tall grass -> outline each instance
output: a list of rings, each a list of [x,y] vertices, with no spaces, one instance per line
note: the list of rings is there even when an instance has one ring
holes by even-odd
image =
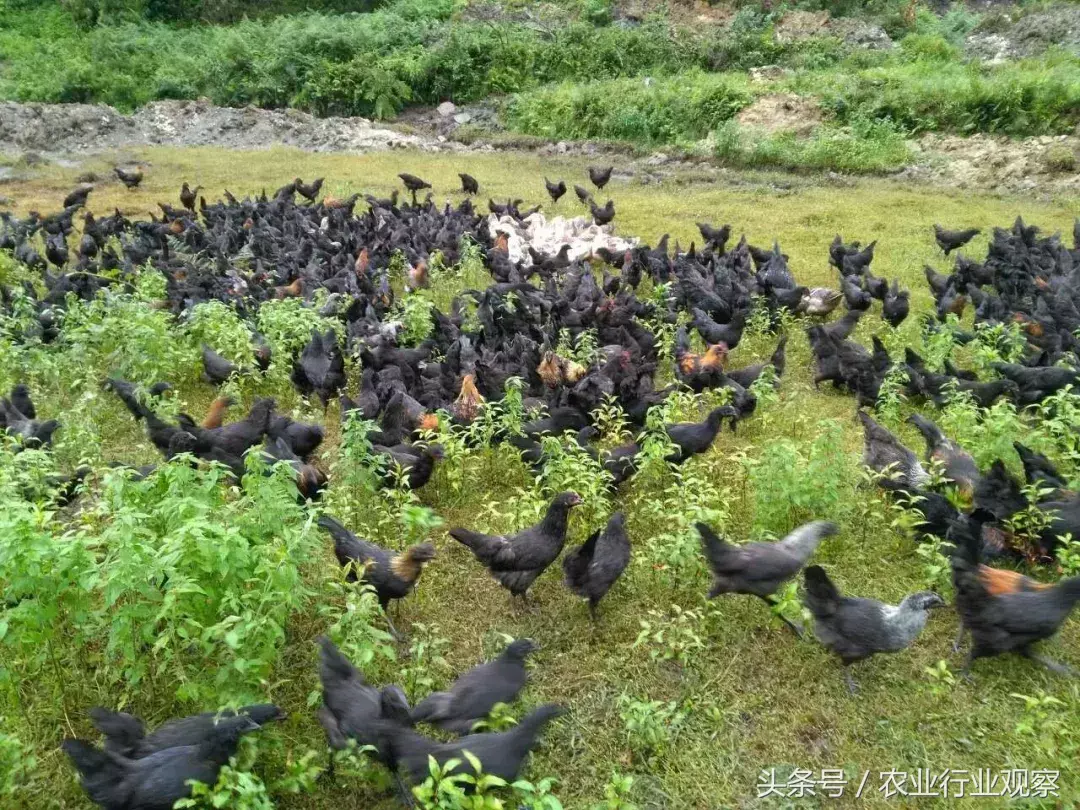
[[[718,126],[734,117],[752,98],[746,80],[736,75],[695,73],[661,80],[630,79],[582,84],[564,84],[519,95],[508,108],[508,120],[527,133],[553,138],[572,139],[596,138],[654,143],[669,143],[700,139]]]
[[[993,66],[953,61],[951,51],[926,52],[932,40],[908,46],[912,61],[857,71],[814,72],[798,76],[791,84],[794,90],[817,94],[842,122],[860,118],[887,121],[908,132],[947,131],[959,133],[998,133],[1016,136],[1067,133],[1080,121],[1080,57],[1059,51],[1040,58]]]
[[[875,174],[887,173],[903,168],[911,159],[912,153],[903,136],[887,123],[861,121],[850,127],[827,125],[819,127],[809,138],[800,138],[789,132],[769,134],[741,127],[733,120],[717,130],[713,138],[715,156],[726,163],[738,166],[820,170]]]
[[[649,73],[662,75],[705,66],[709,57],[703,37],[653,24],[630,29],[573,23],[545,34],[518,23],[498,26],[450,20],[456,5],[452,0],[400,0],[387,9],[364,15],[303,14],[266,20],[247,20],[231,26],[177,28],[157,23],[132,23],[81,32],[59,11],[17,16],[19,25],[0,30],[0,56],[7,64],[0,80],[0,97],[51,102],[105,102],[127,110],[156,99],[207,97],[221,105],[296,106],[321,114],[392,114],[407,102],[470,101],[495,93],[513,92],[567,79],[612,78]]]

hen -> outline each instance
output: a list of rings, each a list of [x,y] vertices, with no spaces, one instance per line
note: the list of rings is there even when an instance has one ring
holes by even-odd
[[[134,189],[140,185],[143,179],[143,172],[141,166],[137,166],[132,169],[125,169],[121,167],[114,167],[114,172],[118,178],[126,187],[129,191]]]
[[[466,173],[459,173],[459,175],[463,192],[468,195],[474,195],[479,193],[479,182],[473,177]]]
[[[597,189],[601,190],[606,186],[610,179],[613,169],[613,165],[606,168],[596,167],[589,167],[588,172],[591,182],[595,185]]]
[[[622,512],[617,512],[612,515],[604,529],[593,533],[584,544],[567,554],[562,563],[566,585],[572,592],[588,600],[591,619],[596,622],[598,604],[621,576],[629,563],[631,555],[631,543],[625,531],[625,518]]]
[[[980,233],[980,229],[976,228],[972,228],[963,230],[948,230],[935,223],[934,226],[935,240],[946,256],[952,251],[964,246],[973,238]]]
[[[413,783],[419,784],[429,776],[429,757],[442,766],[452,759],[458,762],[450,773],[472,773],[473,767],[463,754],[468,751],[479,761],[482,772],[512,782],[517,778],[526,758],[534,746],[539,735],[550,721],[565,712],[559,705],[546,704],[533,711],[510,730],[499,733],[472,734],[448,743],[439,743],[403,726],[390,729],[386,735],[394,766],[403,767]]]
[[[422,573],[424,566],[436,557],[434,545],[428,542],[412,546],[401,554],[392,553],[368,541],[359,538],[330,516],[324,515],[318,519],[318,525],[328,531],[334,540],[335,555],[342,566],[353,565],[351,579],[359,579],[373,587],[384,613],[392,600],[403,599],[411,593]],[[392,633],[398,634],[387,614],[387,621]]]
[[[566,194],[567,188],[565,182],[559,179],[558,183],[553,183],[546,178],[544,180],[547,192],[551,198],[553,203],[557,203],[562,196]]]
[[[879,424],[864,411],[860,410],[856,413],[864,428],[864,443],[863,464],[878,474],[887,477],[893,484],[907,488],[919,488],[927,483],[930,477],[914,452],[902,444],[898,438]]]
[[[143,721],[128,713],[111,711],[100,707],[92,708],[89,713],[95,727],[105,738],[104,751],[131,759],[141,759],[167,749],[182,746],[199,745],[210,736],[222,721],[239,716],[249,717],[260,728],[268,722],[283,720],[287,715],[275,704],[257,704],[242,707],[238,710],[225,710],[218,712],[207,712],[166,722],[149,735],[145,733]]]
[[[844,678],[850,692],[856,692],[857,688],[849,669],[851,664],[882,652],[895,652],[905,649],[919,636],[925,626],[931,608],[945,605],[941,597],[929,590],[908,595],[897,607],[871,599],[842,596],[821,567],[813,564],[804,572],[805,592],[804,603],[813,616],[815,635],[824,646],[839,656],[843,664]]]
[[[570,509],[582,503],[580,496],[573,492],[562,492],[554,498],[541,522],[512,536],[492,536],[461,528],[451,529],[449,535],[470,549],[476,558],[488,568],[494,578],[513,594],[527,598],[528,589],[544,570],[556,560],[564,547]]]
[[[613,201],[609,199],[603,207],[598,206],[590,199],[588,203],[595,224],[599,226],[604,226],[612,222],[615,217],[615,209]]]
[[[527,684],[528,676],[525,667],[526,658],[540,647],[530,639],[519,639],[514,641],[494,660],[478,666],[458,678],[447,691],[433,693],[416,705],[412,713],[413,721],[433,724],[445,731],[460,735],[469,733],[475,723],[487,717],[497,703],[510,704]]]
[[[971,531],[966,528],[952,558],[953,582],[956,594],[955,603],[962,625],[960,633],[970,632],[972,643],[963,672],[968,677],[971,667],[978,658],[995,656],[1008,652],[1016,652],[1060,674],[1074,674],[1070,668],[1040,655],[1034,651],[1033,644],[1055,635],[1080,598],[1080,577],[1067,578],[1050,587],[1025,589],[1012,576],[985,573],[979,559],[979,546],[970,539]]]
[[[918,414],[912,414],[907,421],[914,425],[924,437],[926,444],[926,454],[928,459],[940,462],[943,466],[946,479],[952,482],[963,492],[971,497],[980,478],[979,470],[972,456],[946,437],[934,423]]]
[[[733,427],[739,415],[738,411],[729,405],[712,409],[703,422],[679,423],[670,424],[664,427],[668,436],[677,447],[676,451],[667,457],[667,461],[676,465],[681,464],[694,455],[706,452],[719,432],[724,418],[731,418]]]
[[[206,382],[216,385],[220,385],[226,382],[238,370],[237,366],[214,351],[204,343],[202,349],[203,378]]]
[[[806,524],[796,529],[780,541],[751,543],[741,546],[731,545],[704,523],[696,524],[708,564],[713,574],[713,583],[708,594],[709,600],[725,593],[747,594],[757,596],[773,608],[779,603],[772,596],[782,584],[795,576],[807,562],[822,540],[835,534],[838,528],[833,523],[819,521]],[[802,637],[802,630],[781,614],[777,614],[797,636]]]
[[[214,786],[221,768],[236,751],[241,735],[260,728],[250,717],[240,715],[220,721],[198,744],[167,748],[140,759],[131,759],[98,749],[79,739],[66,739],[61,746],[80,773],[82,785],[91,799],[105,810],[170,810],[179,799],[189,796],[191,792],[191,780]]]
[[[346,384],[344,361],[333,330],[328,330],[324,336],[314,331],[310,340],[294,363],[292,371],[292,381],[299,391],[306,396],[313,392],[317,394],[326,409],[330,399]]]
[[[407,700],[398,686],[386,686],[379,690],[367,683],[362,674],[340,651],[329,638],[320,637],[319,676],[323,691],[323,703],[316,715],[326,734],[329,747],[333,750],[345,749],[350,739],[362,746],[369,745],[374,747],[373,758],[388,765],[392,762],[390,749],[383,732],[389,727],[395,728],[411,724]]]

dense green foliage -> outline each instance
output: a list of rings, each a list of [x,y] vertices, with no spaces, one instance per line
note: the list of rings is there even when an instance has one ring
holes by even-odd
[[[630,79],[553,86],[518,96],[511,104],[508,111],[510,121],[527,133],[558,139],[601,139],[634,141],[654,144],[683,142],[702,138],[730,119],[749,103],[751,96],[745,78],[732,74],[691,73],[668,79],[652,80]]]
[[[765,134],[739,127],[734,121],[716,130],[713,144],[716,156],[724,162],[744,166],[792,169],[827,170],[858,173],[885,173],[902,168],[910,160],[911,152],[902,134],[886,122],[872,122],[863,120],[846,127],[827,125],[819,127],[808,138],[801,138],[792,133]]]
[[[370,114],[396,112],[407,102],[468,101],[566,79],[619,77],[643,72],[670,73],[707,64],[703,41],[656,25],[630,29],[570,23],[548,37],[525,25],[452,22],[453,0],[401,0],[385,10],[365,15],[333,16],[309,14],[239,23],[233,26],[179,29],[163,24],[126,24],[79,33],[59,12],[21,19],[19,26],[0,33],[0,54],[11,63],[0,78],[0,94],[18,99],[63,102],[103,101],[127,110],[155,99],[207,97],[219,105],[296,106],[321,114]]]
[[[978,132],[1014,135],[1055,134],[1070,132],[1080,120],[1080,58],[1062,53],[1041,58],[993,66],[960,63],[952,59],[949,50],[938,51],[928,47],[944,40],[920,40],[919,47],[907,51],[911,61],[854,72],[816,72],[797,77],[791,84],[795,89],[819,96],[841,121],[857,118],[886,121],[907,132],[945,131],[966,134]]]
[[[911,156],[902,139],[925,132],[996,133],[1017,136],[1069,133],[1080,121],[1080,58],[1065,51],[994,65],[967,60],[962,50],[963,39],[982,18],[958,7],[941,16],[899,0],[868,4],[804,3],[800,6],[874,15],[900,43],[893,50],[864,50],[830,35],[791,40],[775,36],[785,9],[743,4],[726,27],[690,26],[656,9],[637,25],[616,24],[607,0],[566,0],[541,8],[542,24],[500,6],[471,5],[458,0],[393,0],[372,10],[368,4],[326,0],[299,14],[292,0],[254,6],[249,1],[73,0],[60,4],[7,0],[10,12],[0,16],[0,97],[47,102],[106,102],[126,111],[154,100],[207,98],[224,106],[298,107],[317,114],[390,118],[409,105],[472,102],[510,94],[503,120],[520,133],[554,139],[606,139],[649,145],[688,145],[715,133],[714,154],[733,164],[868,172],[891,171],[908,163]],[[729,121],[758,96],[789,90],[818,101],[827,119],[810,138],[746,132]],[[787,73],[749,83],[742,70],[779,64]]]

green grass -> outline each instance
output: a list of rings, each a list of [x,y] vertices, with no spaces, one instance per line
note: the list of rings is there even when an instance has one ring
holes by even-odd
[[[852,397],[812,388],[807,342],[796,324],[779,398],[684,468],[682,481],[670,472],[653,472],[632,483],[611,505],[626,510],[636,558],[604,605],[600,627],[590,627],[586,611],[550,570],[535,586],[540,612],[516,612],[476,562],[439,528],[430,533],[440,555],[394,617],[398,627],[435,644],[448,663],[374,660],[367,670],[376,681],[429,679],[434,687],[498,649],[503,634],[535,637],[541,644],[524,704],[558,701],[572,711],[553,725],[527,771],[531,777],[554,776],[565,807],[586,810],[599,801],[613,770],[635,775],[632,797],[642,809],[753,806],[758,771],[770,767],[871,769],[1061,767],[1064,805],[1078,800],[1077,738],[1080,698],[1077,686],[1020,660],[1004,659],[978,663],[973,685],[926,674],[942,660],[954,673],[961,660],[950,651],[957,620],[949,610],[937,613],[913,649],[859,666],[860,696],[848,697],[836,662],[814,642],[799,643],[753,599],[733,596],[705,603],[708,580],[687,527],[694,516],[706,516],[735,540],[814,517],[839,519],[841,530],[816,555],[845,591],[895,601],[932,579],[913,541],[889,526],[893,514],[857,474],[861,440]],[[830,186],[761,172],[715,181],[686,173],[649,186],[617,179],[606,190],[617,204],[616,229],[653,241],[667,231],[685,247],[696,237],[694,221],[730,222],[758,245],[778,238],[800,283],[834,284],[825,248],[837,230],[847,239],[880,240],[873,271],[912,287],[915,316],[930,305],[921,265],[945,266],[932,240],[932,222],[984,228],[967,253],[981,256],[990,225],[1010,223],[1018,212],[1048,231],[1070,229],[1080,201],[1062,199],[1049,203],[863,181]],[[327,176],[327,193],[387,192],[406,169],[434,182],[437,198],[456,197],[458,170],[478,177],[484,196],[543,198],[542,175],[582,182],[584,162],[514,154],[447,156],[396,152],[358,157],[281,151],[245,154],[208,150],[149,150],[138,155],[148,165],[145,184],[132,194],[111,183],[90,195],[95,213],[150,211],[158,200],[173,200],[183,179],[239,194],[277,187],[294,176]],[[179,404],[198,414],[215,393],[198,379],[196,334],[166,324],[166,333],[146,332],[143,346],[110,348],[120,334],[98,334],[82,354],[45,350],[38,365],[5,343],[0,349],[0,390],[20,378],[30,382],[45,415],[64,414],[57,455],[68,465],[85,452],[95,464],[114,458],[151,461],[155,453],[119,404],[97,388],[97,378],[115,362],[155,375],[167,356],[147,353],[145,345],[176,353]],[[88,808],[57,745],[63,735],[90,733],[85,707],[122,704],[154,720],[208,708],[204,702],[177,699],[178,680],[164,670],[135,688],[95,663],[96,643],[85,648],[59,647],[64,672],[25,670],[22,658],[0,657],[0,709],[5,733],[15,735],[36,757],[29,808]],[[322,749],[322,735],[306,702],[317,686],[313,639],[347,614],[326,537],[307,538],[318,553],[298,566],[313,598],[285,619],[285,635],[257,692],[292,712],[286,724],[265,733],[256,770],[269,780],[281,775],[287,755]],[[455,453],[418,497],[450,526],[509,530],[542,500],[525,468],[503,452]],[[275,797],[278,808],[394,808],[391,792],[341,775],[319,781],[313,793]],[[327,499],[341,511],[352,510],[374,538],[396,548],[406,542],[393,502],[354,497],[345,485],[349,468],[339,468]],[[5,185],[20,211],[53,209],[81,167]],[[60,523],[127,543],[93,495],[74,515],[43,516],[41,526],[61,549]],[[274,393],[284,409],[316,419],[281,376],[239,386],[246,403],[257,393]],[[914,315],[895,335],[874,315],[856,334],[864,342],[880,331],[892,347],[918,341]],[[751,334],[731,357],[735,367],[769,356],[776,337]],[[1080,665],[1080,633],[1074,620],[1046,652]],[[281,521],[280,543],[293,542],[305,531],[303,517],[284,506],[263,516]],[[178,659],[197,685],[212,684],[224,652],[200,671],[197,658],[181,650]],[[595,501],[571,521],[571,542],[579,542],[604,511]],[[330,407],[324,465],[341,454],[336,407]],[[637,643],[642,619],[667,630],[670,643]],[[1012,693],[1051,696],[1062,703],[1031,711]],[[250,531],[251,514],[243,509],[228,514],[232,531]],[[435,296],[442,300],[469,279],[436,281]],[[128,328],[152,322],[138,304]],[[875,793],[858,806],[896,806]],[[251,688],[239,677],[216,694]],[[581,207],[564,201],[554,212],[577,215]],[[362,646],[359,621],[345,637]],[[12,744],[0,736],[0,764]],[[979,437],[980,428],[968,426],[960,438]],[[653,710],[632,701],[661,701]]]
[[[551,86],[517,96],[510,104],[507,115],[511,124],[527,133],[555,140],[599,139],[628,141],[649,144],[684,143],[702,138],[729,120],[750,102],[752,95],[745,76],[735,74],[689,73],[666,79],[629,79]]]
[[[968,134],[977,132],[1006,134],[1014,136],[1069,133],[1080,120],[1080,58],[1064,52],[997,66],[958,62],[952,52],[926,54],[925,50],[911,52],[912,60],[862,70],[809,72],[796,76],[790,84],[794,90],[819,96],[840,120],[863,119],[889,121],[904,132],[942,131]]]
[[[888,173],[902,168],[911,161],[912,153],[904,138],[889,124],[864,121],[855,126],[846,127],[831,125],[820,126],[808,137],[801,138],[789,132],[767,134],[741,128],[736,122],[730,122],[717,130],[714,136],[716,157],[725,163],[751,167],[772,167],[796,170],[815,170],[870,174]]]

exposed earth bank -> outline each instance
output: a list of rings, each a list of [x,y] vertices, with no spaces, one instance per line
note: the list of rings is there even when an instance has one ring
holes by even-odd
[[[65,105],[0,103],[0,152],[12,165],[0,167],[0,180],[19,176],[25,167],[40,159],[68,161],[90,155],[150,146],[203,147],[249,150],[283,145],[315,152],[364,152],[400,148],[453,152],[532,148],[551,154],[604,152],[606,147],[595,144],[555,144],[486,135],[483,124],[494,119],[490,108],[464,110],[445,104],[440,109],[408,111],[403,128],[359,118],[318,118],[300,111],[218,107],[203,101],[166,101],[153,103],[127,116],[106,105],[71,104]],[[1041,195],[1080,194],[1080,136],[1041,137],[1018,140],[980,136],[969,138],[929,135],[914,142],[917,162],[896,175],[901,179],[956,187]],[[641,176],[644,183],[691,164],[700,172],[723,174],[723,169],[700,157],[668,151],[621,161],[622,173]],[[469,124],[468,145],[454,137],[461,124]],[[770,121],[754,122],[769,128]],[[777,116],[787,108],[780,104]]]

